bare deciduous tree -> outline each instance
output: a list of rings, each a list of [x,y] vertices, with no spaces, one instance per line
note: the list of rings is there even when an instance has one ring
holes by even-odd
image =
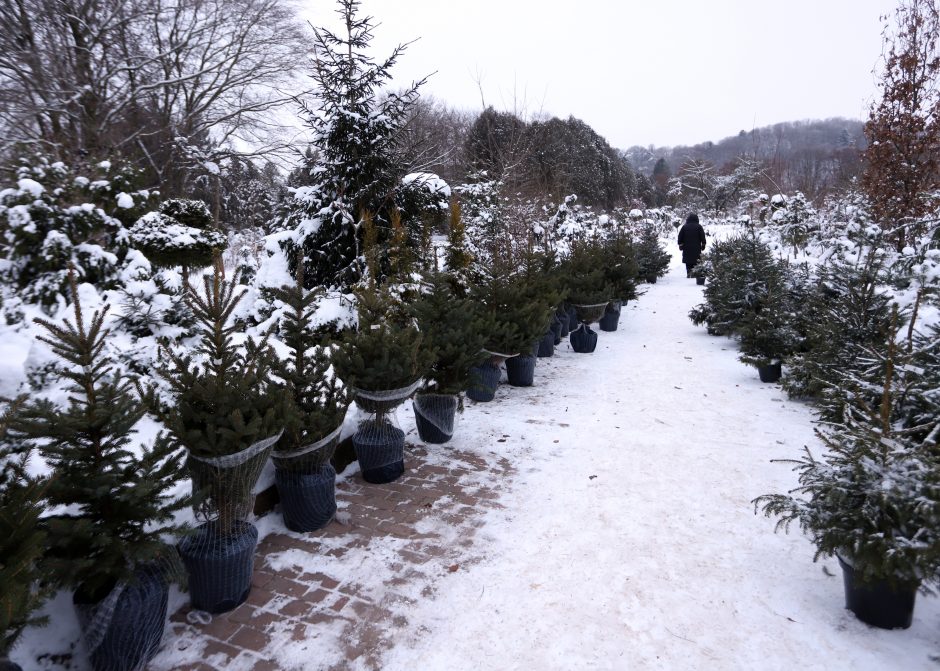
[[[272,110],[292,99],[292,76],[304,51],[303,31],[291,10],[280,0],[0,0],[0,130],[3,136],[0,153],[9,155],[16,145],[25,145],[70,162],[85,157],[123,156],[148,167],[164,189],[179,191],[185,180],[185,161],[181,161],[180,146],[212,146],[220,156],[229,148],[268,147]]]

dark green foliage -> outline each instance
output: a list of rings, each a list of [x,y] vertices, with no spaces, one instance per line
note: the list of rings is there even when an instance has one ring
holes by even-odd
[[[514,272],[500,270],[501,264],[497,263],[492,266],[493,272],[480,284],[474,288],[474,298],[483,305],[485,325],[484,348],[492,352],[510,355],[529,352],[536,341],[546,333],[557,305],[564,299],[564,293],[558,289],[559,283],[557,272],[551,268],[553,262],[552,257],[531,253],[521,259],[521,267]]]
[[[363,212],[372,212],[381,228],[388,222],[387,215],[403,173],[396,161],[398,132],[418,98],[418,90],[424,79],[397,93],[382,90],[392,80],[391,70],[406,46],[399,46],[383,61],[376,63],[369,54],[373,28],[372,17],[359,17],[359,0],[338,0],[338,11],[346,34],[338,35],[323,28],[314,28],[315,69],[312,76],[316,84],[314,102],[303,105],[304,120],[313,132],[312,151],[305,167],[312,177],[311,184],[297,189],[281,224],[283,228],[296,230],[296,236],[285,245],[291,264],[301,257],[306,265],[304,273],[306,286],[352,286],[361,278],[364,268],[360,250],[361,238],[359,220]],[[297,256],[297,247],[303,248],[302,257]]]
[[[616,290],[612,283],[605,266],[609,258],[603,241],[598,238],[572,241],[570,255],[560,266],[564,285],[567,289],[569,303],[580,305],[588,305],[603,304],[616,297]]]
[[[918,440],[916,431],[904,426],[910,395],[917,387],[911,383],[918,377],[910,368],[911,356],[895,343],[899,318],[895,309],[883,343],[880,369],[874,375],[862,377],[850,372],[836,376],[834,388],[843,399],[841,415],[817,431],[827,450],[821,458],[815,458],[808,450],[800,460],[786,460],[799,472],[800,486],[792,493],[765,495],[754,500],[766,515],[779,515],[778,530],[796,520],[817,546],[817,556],[838,553],[851,561],[864,580],[887,579],[893,583],[935,581],[940,562],[940,474],[936,438],[940,421],[936,416],[919,429],[921,435],[933,435],[932,440]]]
[[[783,263],[774,256],[772,250],[752,233],[748,232],[713,243],[710,251],[702,256],[709,282],[704,292],[705,302],[693,308],[688,315],[695,325],[705,324],[710,335],[734,335],[739,331],[745,320],[761,309],[768,295],[768,279],[784,272]]]
[[[613,291],[611,298],[623,301],[633,300],[637,298],[636,285],[636,280],[639,273],[639,251],[628,236],[623,234],[616,234],[603,241],[603,253],[605,257],[603,264],[603,269],[606,281]]]
[[[132,244],[142,252],[156,267],[204,267],[211,264],[215,253],[224,250],[227,245],[227,236],[213,228],[213,222],[207,206],[203,201],[175,199],[163,202],[158,212],[149,212],[138,220],[130,230]]]
[[[45,619],[33,616],[51,594],[51,586],[46,580],[46,574],[41,559],[46,546],[46,534],[38,520],[44,509],[42,500],[47,482],[44,478],[32,478],[27,473],[25,467],[29,454],[14,455],[11,449],[0,447],[0,659],[6,658],[25,627],[45,624]],[[0,439],[5,432],[14,410],[24,399],[18,399],[0,417]]]
[[[320,293],[303,289],[302,264],[298,264],[298,272],[295,285],[274,290],[274,296],[288,307],[281,325],[281,340],[289,348],[289,356],[276,365],[276,374],[286,384],[287,400],[287,414],[284,434],[277,445],[276,452],[288,453],[321,440],[341,425],[350,401],[349,394],[330,369],[331,363],[328,347],[321,344],[321,336],[311,325]],[[297,459],[301,461],[307,460],[313,469],[327,462],[332,455],[332,450],[319,450]],[[303,464],[295,463],[295,467],[300,468]]]
[[[801,329],[807,334],[804,349],[791,360],[788,379],[783,382],[790,396],[818,398],[843,372],[856,368],[862,351],[883,341],[890,317],[890,295],[883,290],[888,278],[884,250],[876,243],[855,236],[858,244],[846,249],[839,249],[818,269],[815,289],[808,294],[802,310]],[[833,417],[823,407],[823,417]],[[840,415],[836,406],[834,416]]]
[[[435,352],[434,360],[426,375],[427,391],[444,394],[459,394],[469,386],[469,368],[480,363],[485,356],[483,352],[485,323],[480,304],[468,298],[458,298],[452,289],[451,278],[443,274],[436,273],[429,275],[424,292],[411,308],[423,338],[423,346]]]
[[[68,405],[63,409],[44,399],[25,406],[11,429],[13,438],[37,447],[54,472],[44,492],[50,507],[62,506],[64,511],[44,518],[49,540],[48,568],[57,584],[78,589],[89,598],[100,599],[120,580],[131,579],[136,567],[161,560],[169,561],[175,554],[160,536],[177,530],[172,514],[186,505],[188,501],[168,495],[180,479],[181,455],[162,434],[138,456],[128,449],[134,427],[147,410],[135,394],[133,384],[118,371],[105,353],[107,331],[102,327],[107,309],[96,311],[86,326],[73,276],[72,294],[76,320],[59,325],[43,320],[36,320],[50,335],[40,337],[64,364],[58,374],[70,382]]]
[[[422,335],[414,324],[403,305],[377,289],[372,288],[357,291],[359,324],[357,330],[348,334],[334,354],[334,366],[338,376],[349,386],[362,390],[381,391],[404,388],[415,382],[425,374],[434,359],[435,352],[424,344]]]
[[[798,347],[801,339],[796,327],[798,321],[797,314],[800,304],[793,301],[794,296],[790,289],[790,276],[788,267],[778,263],[766,265],[762,272],[762,283],[756,286],[748,309],[738,324],[736,329],[742,362],[759,367],[775,363],[788,356]]]
[[[665,275],[671,260],[670,254],[662,247],[655,226],[649,222],[640,226],[635,247],[637,273],[640,278],[661,277]]]
[[[192,457],[211,459],[241,452],[260,440],[276,435],[285,426],[285,394],[271,386],[270,379],[274,358],[266,339],[257,344],[249,338],[240,348],[235,345],[233,337],[240,327],[232,322],[231,316],[243,294],[236,281],[223,281],[217,269],[213,276],[205,276],[203,293],[189,285],[186,297],[198,324],[199,340],[193,352],[181,356],[167,347],[162,349],[169,362],[157,372],[168,384],[176,399],[175,404],[159,408],[159,414],[169,430],[175,444],[185,447],[190,456],[187,462],[198,504],[206,513],[221,513],[223,534],[248,504],[255,476],[250,474],[256,463],[228,473],[214,472]],[[258,459],[267,458],[263,451]]]

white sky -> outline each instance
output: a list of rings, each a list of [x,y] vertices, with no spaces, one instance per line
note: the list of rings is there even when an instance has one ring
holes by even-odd
[[[874,71],[881,53],[881,15],[893,13],[896,0],[484,0],[363,0],[361,12],[375,17],[375,58],[385,57],[396,44],[418,38],[396,65],[396,81],[403,83],[436,71],[422,91],[459,108],[482,109],[480,82],[485,103],[503,110],[583,119],[614,146],[690,144],[727,137],[739,131],[783,121],[840,116],[863,119],[876,92]],[[312,24],[337,27],[336,3],[331,0],[301,0]]]

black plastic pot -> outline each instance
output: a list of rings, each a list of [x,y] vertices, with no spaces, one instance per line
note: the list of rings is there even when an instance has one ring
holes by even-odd
[[[758,367],[758,373],[761,382],[768,383],[773,383],[778,381],[782,374],[780,361],[777,363]]]
[[[650,275],[647,275],[646,278],[647,283],[654,284],[657,282],[657,276],[654,274]]]
[[[579,327],[580,323],[576,310],[573,306],[569,306],[567,310],[568,320],[568,327],[569,333],[573,332]]]
[[[506,360],[506,366],[508,381],[511,386],[532,386],[534,381],[534,374],[537,358],[529,355],[519,355]]]
[[[562,334],[562,326],[560,321],[556,318],[553,318],[550,328],[553,338],[553,346],[557,346],[561,342]]]
[[[129,582],[123,587],[109,616],[108,612],[110,605],[108,596],[99,601],[90,602],[84,599],[76,592],[73,602],[94,671],[136,671],[143,668],[156,655],[161,643],[167,615],[168,601],[168,585],[165,575],[157,567],[148,567],[138,571],[135,580]]]
[[[466,393],[468,398],[475,401],[482,402],[488,402],[494,399],[501,375],[500,368],[491,362],[486,362],[470,369],[470,383]]]
[[[330,463],[321,466],[318,472],[302,473],[281,469],[275,469],[275,480],[280,500],[282,517],[287,528],[296,532],[310,532],[323,528],[332,520],[336,513],[335,488],[335,470]]]
[[[421,396],[413,400],[413,408],[418,435],[423,442],[431,444],[445,444],[453,437],[453,428],[459,401],[456,395],[452,396],[432,394],[424,398],[433,400],[425,403]],[[450,432],[446,431],[449,426]]]
[[[563,311],[556,313],[555,317],[560,327],[560,334],[559,334],[561,338],[567,337],[570,330],[569,325],[569,317],[567,312]]]
[[[258,531],[251,523],[241,520],[237,520],[232,531],[224,535],[220,532],[217,522],[209,521],[197,527],[196,532],[184,538],[177,546],[189,576],[190,601],[193,609],[215,614],[231,611],[246,600],[250,592],[255,548],[257,544]]]
[[[404,473],[404,431],[388,423],[375,424],[367,421],[351,438],[359,463],[362,476],[365,481],[374,484],[384,484],[394,481]]]
[[[705,285],[706,281],[706,280],[705,276],[701,276],[701,275],[696,277],[696,284],[699,285]]]
[[[612,301],[605,310],[604,316],[599,321],[599,329],[606,332],[612,332],[617,330],[621,311],[621,303],[618,301]]]
[[[23,671],[20,665],[10,660],[0,660],[0,671]]]
[[[553,356],[555,343],[555,336],[554,332],[550,330],[539,342],[539,345],[537,351],[537,357],[544,358]]]
[[[905,629],[911,626],[918,585],[915,583],[898,583],[894,589],[887,580],[880,580],[864,583],[857,580],[854,568],[838,557],[839,563],[842,569],[845,594],[845,607],[853,612],[859,620],[873,626],[885,629]]]
[[[569,340],[573,350],[578,353],[591,353],[595,351],[598,337],[596,332],[591,329],[587,324],[583,324],[576,330],[570,333]]]

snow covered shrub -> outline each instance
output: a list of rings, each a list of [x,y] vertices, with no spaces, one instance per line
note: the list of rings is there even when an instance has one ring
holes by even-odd
[[[154,271],[148,259],[139,251],[131,250],[128,254],[121,276],[122,313],[118,321],[127,333],[135,337],[157,336],[177,339],[190,329],[194,322],[191,312],[186,306],[183,297],[182,285],[178,274]]]
[[[637,270],[639,277],[644,278],[664,276],[671,261],[671,256],[661,245],[657,228],[653,223],[644,221],[638,224],[638,233],[635,246]]]
[[[768,294],[768,278],[786,272],[784,262],[776,258],[769,244],[752,232],[745,232],[712,243],[710,250],[702,255],[709,281],[704,292],[705,302],[692,309],[688,315],[695,325],[705,324],[710,335],[735,335],[747,318],[760,310]]]
[[[89,282],[102,290],[116,287],[120,262],[127,248],[127,237],[124,225],[149,204],[154,194],[144,190],[132,191],[134,173],[106,161],[95,166],[91,177],[76,174],[62,163],[38,159],[34,165],[23,164],[17,171],[15,187],[0,190],[0,248],[7,263],[7,270],[19,296],[24,302],[40,304],[46,312],[51,313],[60,299],[65,300],[68,282],[68,268],[73,266],[79,282]]]
[[[899,313],[895,306],[890,317],[891,327],[884,334],[872,375],[861,376],[851,372],[838,374],[832,384],[842,397],[841,414],[824,423],[817,432],[828,450],[818,459],[807,449],[801,459],[780,461],[793,464],[801,485],[791,493],[762,495],[753,501],[766,515],[780,516],[777,527],[785,529],[795,520],[817,546],[816,556],[837,554],[851,564],[864,582],[885,578],[893,585],[936,581],[940,562],[940,464],[936,447],[940,416],[935,414],[920,428],[920,436],[906,424],[907,408],[920,376],[912,365],[913,354],[895,341]]]
[[[424,172],[417,172],[406,175],[402,180],[395,198],[397,207],[401,213],[402,218],[412,230],[412,237],[420,237],[418,227],[424,224],[434,231],[442,229],[448,212],[452,188],[436,174]]]
[[[816,286],[807,295],[801,307],[801,320],[806,338],[801,351],[791,359],[789,375],[783,384],[789,395],[797,397],[820,397],[825,389],[832,388],[839,376],[861,364],[861,352],[877,343],[883,343],[890,316],[889,273],[894,255],[884,245],[882,232],[876,225],[849,225],[847,234],[829,248],[828,257],[815,270]],[[837,416],[840,410],[836,406],[832,412]]]
[[[215,252],[225,249],[228,239],[222,232],[212,228],[213,222],[207,206],[201,201],[175,199],[162,202],[159,211],[150,211],[139,219],[130,230],[131,245],[140,250],[154,266],[169,268],[176,267],[191,268],[211,265]]]
[[[312,103],[303,105],[304,120],[312,132],[312,145],[317,151],[305,165],[312,184],[295,188],[285,213],[277,225],[278,230],[293,232],[283,241],[293,275],[293,264],[300,260],[306,265],[304,276],[307,287],[322,286],[348,289],[361,278],[364,268],[360,245],[362,236],[360,218],[366,210],[375,217],[377,226],[384,229],[388,222],[387,216],[404,172],[396,152],[400,130],[418,99],[418,92],[423,80],[402,91],[385,93],[383,89],[392,79],[391,69],[406,47],[398,46],[387,59],[376,63],[369,53],[373,27],[372,17],[358,17],[359,3],[352,0],[341,0],[338,11],[346,29],[342,34],[314,28],[313,48],[318,65],[311,74],[316,84]]]
[[[802,193],[797,192],[794,196],[784,201],[783,205],[774,211],[772,218],[772,223],[780,232],[782,241],[792,249],[795,257],[799,251],[804,251],[812,238],[818,233],[819,225],[816,212],[808,202]]]

